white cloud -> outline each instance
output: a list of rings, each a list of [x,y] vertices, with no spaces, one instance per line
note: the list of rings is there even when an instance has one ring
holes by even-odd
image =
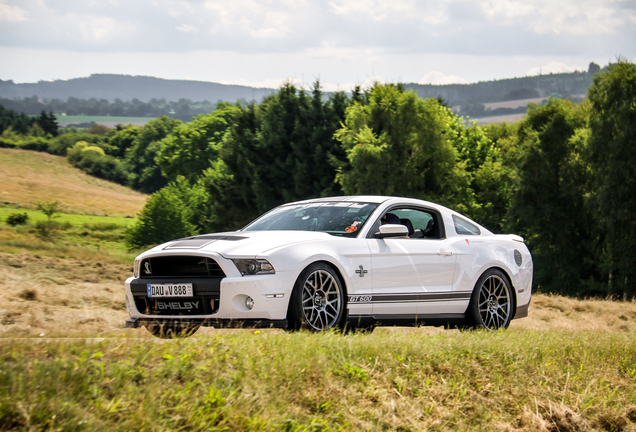
[[[99,43],[104,43],[114,38],[117,34],[117,25],[113,19],[102,17],[83,17],[79,24],[79,29],[81,34],[85,39]]]
[[[23,9],[17,6],[13,6],[9,5],[4,1],[0,1],[0,21],[6,21],[15,22],[26,21],[28,18],[28,13]]]
[[[530,2],[506,0],[492,0],[481,3],[481,5],[487,17],[491,19],[497,19],[504,18],[508,19],[515,18],[526,17],[532,14],[535,10],[534,6]]]
[[[420,84],[432,84],[436,85],[455,84],[464,84],[468,82],[460,76],[452,75],[446,75],[440,72],[436,71],[431,71],[422,77],[419,81]]]
[[[549,68],[550,61],[586,69],[590,61],[605,64],[620,55],[636,60],[636,0],[243,0],[4,0],[0,0],[0,51],[15,53],[24,48],[41,54],[56,51],[62,46],[74,61],[66,64],[53,59],[58,76],[72,77],[102,72],[154,75],[175,78],[193,75],[201,80],[222,81],[246,80],[251,83],[280,83],[289,76],[310,82],[319,75],[326,88],[336,89],[369,81],[450,83],[519,76],[542,65],[545,73],[562,71],[563,66]],[[0,70],[8,71],[0,79],[48,78],[54,65],[42,62],[35,68],[31,67],[38,59],[1,55]],[[127,54],[126,61],[115,60],[118,54]],[[208,63],[203,64],[202,55],[211,56]],[[92,68],[87,67],[88,58],[94,59]],[[141,57],[151,62],[142,65]]]
[[[497,25],[514,26],[530,30],[540,35],[568,35],[583,36],[593,34],[613,33],[619,28],[628,25],[628,18],[618,5],[621,0],[610,2],[603,0],[539,0],[529,1],[507,0],[487,0],[480,4],[485,14],[491,22]]]
[[[199,31],[199,28],[191,25],[185,24],[179,25],[181,26],[176,27],[176,31],[177,30],[184,33],[194,33]]]

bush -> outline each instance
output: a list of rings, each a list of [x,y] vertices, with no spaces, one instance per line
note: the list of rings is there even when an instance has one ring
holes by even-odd
[[[17,146],[16,142],[10,139],[6,138],[0,137],[0,148],[16,148]]]
[[[179,177],[175,182],[153,194],[146,203],[136,223],[128,228],[126,234],[126,243],[130,250],[155,244],[159,244],[174,239],[194,235],[198,233],[197,227],[192,223],[193,215],[192,203],[188,202],[190,197],[198,194],[187,183],[183,177]]]
[[[22,142],[19,143],[19,148],[25,150],[29,150],[41,152],[47,152],[49,145],[49,141],[42,137],[36,137],[30,136],[25,138]]]
[[[37,236],[44,240],[52,240],[53,235],[58,231],[58,225],[53,222],[47,221],[38,221],[35,225],[35,232]]]
[[[6,223],[11,226],[14,227],[18,225],[23,225],[27,224],[29,217],[27,213],[23,213],[13,213],[8,216],[6,220]]]
[[[95,144],[100,143],[101,137],[96,135],[78,132],[69,132],[60,135],[57,137],[49,141],[48,150],[49,153],[57,155],[66,155],[68,149],[72,148],[78,141],[83,141],[89,144]]]
[[[71,148],[67,149],[67,158],[70,163],[90,175],[121,184],[126,184],[128,177],[128,173],[120,160],[112,156],[105,154],[105,151],[100,147],[89,143],[85,141],[79,141]]]

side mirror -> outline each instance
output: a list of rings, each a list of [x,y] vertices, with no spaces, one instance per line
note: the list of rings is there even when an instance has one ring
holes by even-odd
[[[403,225],[399,224],[386,224],[379,227],[379,232],[375,232],[375,237],[379,238],[405,237],[408,236],[409,232],[407,227]]]

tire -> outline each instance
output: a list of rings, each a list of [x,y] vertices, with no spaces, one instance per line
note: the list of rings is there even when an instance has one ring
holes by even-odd
[[[322,263],[314,263],[303,270],[295,284],[290,301],[288,316],[289,325],[292,330],[305,329],[312,331],[323,331],[340,327],[344,316],[346,303],[342,281],[336,272],[329,265]]]
[[[492,331],[508,328],[513,316],[514,308],[514,300],[513,291],[510,283],[507,277],[502,271],[495,269],[491,269],[484,272],[477,282],[473,291],[467,313],[469,325],[477,329],[486,329]]]
[[[170,339],[178,337],[189,337],[193,335],[201,326],[175,323],[176,324],[162,324],[146,325],[146,328],[153,336],[165,339]]]

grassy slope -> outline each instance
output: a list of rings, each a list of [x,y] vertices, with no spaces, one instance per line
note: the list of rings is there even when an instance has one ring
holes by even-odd
[[[110,217],[99,220],[77,215],[63,215],[59,220],[68,227],[43,239],[32,225],[16,228],[0,225],[0,367],[0,430],[200,430],[472,430],[535,431],[636,430],[636,303],[599,300],[579,300],[535,294],[528,318],[514,321],[508,331],[497,335],[430,328],[384,328],[370,334],[322,335],[265,331],[201,329],[193,339],[164,341],[152,338],[144,329],[122,330],[127,315],[123,299],[123,280],[130,275],[132,255],[120,251],[122,227],[132,219]],[[108,187],[103,209],[114,208]],[[48,197],[37,189],[46,185],[32,187],[33,196]],[[9,191],[5,183],[0,181],[0,193]],[[49,156],[31,152],[36,159]],[[65,199],[64,193],[51,198]],[[106,339],[81,339],[98,336]]]
[[[0,306],[0,336],[49,334],[97,334],[113,331],[121,327],[125,313],[123,298],[123,282],[130,273],[132,260],[137,253],[126,250],[123,239],[126,227],[136,219],[130,218],[141,210],[146,196],[121,186],[91,177],[70,166],[64,158],[28,151],[0,149],[0,193],[4,206],[0,207],[0,296],[4,301]],[[54,219],[54,229],[45,233],[38,225],[47,220],[45,215],[33,208],[36,202],[50,202],[58,199],[66,212],[74,211],[79,213],[63,213]],[[7,216],[16,212],[29,214],[29,224],[12,228],[4,223]]]
[[[10,207],[35,208],[35,203],[59,200],[66,212],[102,216],[108,215],[134,217],[141,209],[146,199],[145,195],[120,185],[92,177],[73,167],[63,157],[29,151],[0,148],[0,203]]]

